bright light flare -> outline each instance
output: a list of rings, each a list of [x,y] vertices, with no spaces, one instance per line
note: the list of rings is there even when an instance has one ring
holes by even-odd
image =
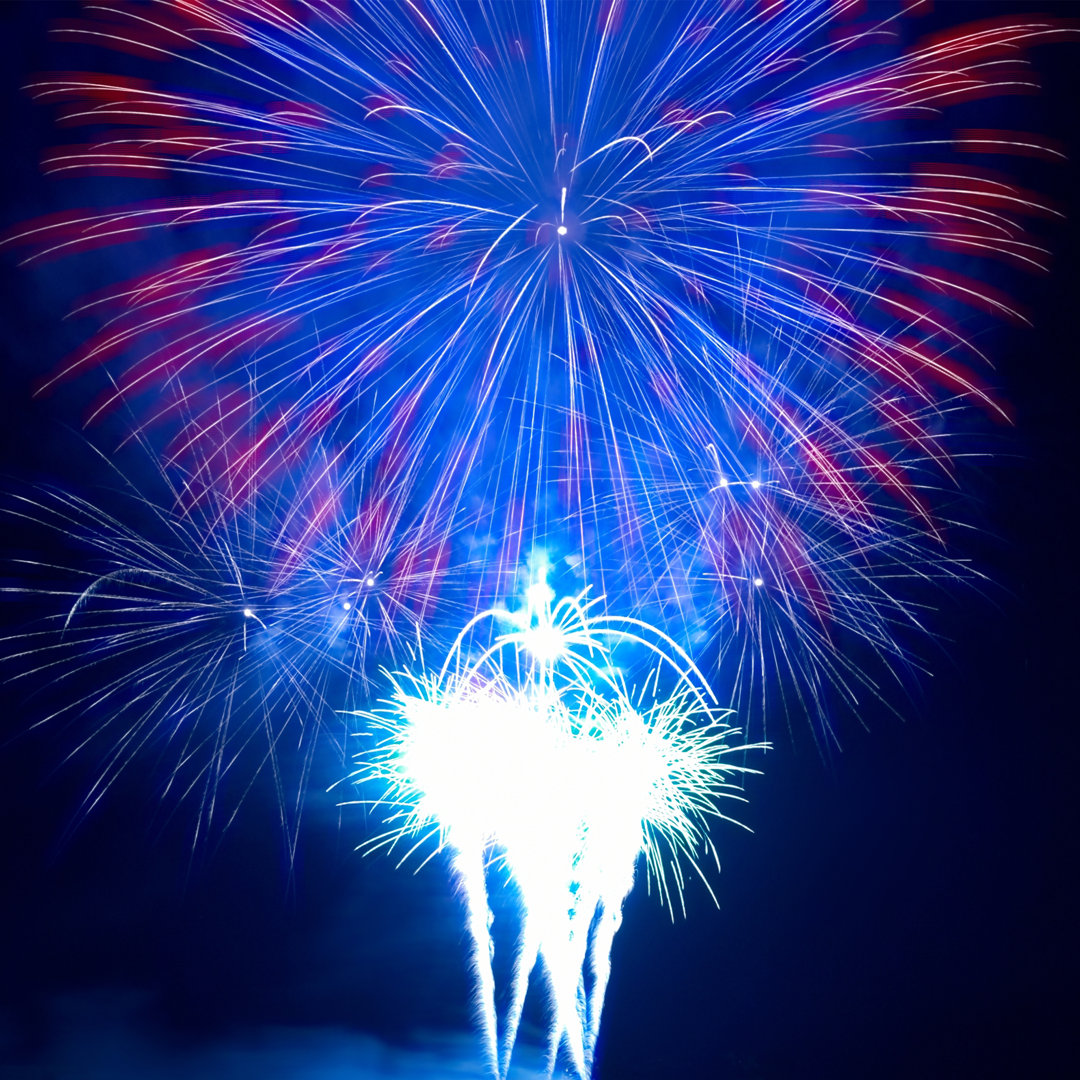
[[[721,800],[740,797],[738,775],[751,770],[730,758],[752,748],[741,743],[695,666],[665,634],[639,621],[596,614],[597,600],[558,600],[540,575],[519,611],[492,610],[475,617],[459,636],[440,672],[390,674],[391,695],[373,712],[361,714],[379,741],[360,755],[356,783],[382,785],[378,804],[389,810],[387,831],[367,847],[404,849],[401,862],[434,840],[426,861],[445,849],[467,906],[478,1013],[487,1056],[495,1076],[507,1073],[531,973],[540,961],[549,988],[549,1066],[553,1069],[561,1052],[574,1073],[589,1076],[608,976],[610,949],[640,855],[667,906],[681,904],[687,868],[706,878],[702,855],[716,856],[707,835],[710,820],[724,817]],[[509,1004],[501,1024],[495,1011],[490,908],[481,882],[497,868],[512,880],[520,898],[520,924]],[[652,653],[656,663],[638,691],[627,687],[614,655],[619,647]],[[511,626],[484,644],[481,631],[494,621]]]

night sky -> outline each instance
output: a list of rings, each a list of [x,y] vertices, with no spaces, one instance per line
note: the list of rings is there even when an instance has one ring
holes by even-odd
[[[1043,94],[984,104],[1006,118],[989,125],[1041,131],[1065,142],[1070,160],[1062,164],[1018,161],[1019,179],[1071,213],[1065,224],[1037,226],[1054,255],[1049,276],[1004,275],[1034,326],[991,326],[979,337],[1015,410],[1015,427],[986,432],[987,457],[963,468],[977,531],[959,539],[988,582],[942,597],[923,656],[933,675],[911,676],[893,714],[874,701],[841,725],[842,751],[822,756],[806,730],[775,723],[763,776],[750,779],[742,819],[754,832],[723,831],[717,911],[703,889],[690,889],[688,919],[674,921],[642,887],[631,895],[616,946],[596,1072],[604,1080],[647,1078],[1054,1077],[1080,1073],[1077,1008],[1075,784],[1079,766],[1076,556],[1077,336],[1080,266],[1080,44],[1035,49]],[[341,763],[323,762],[312,782],[295,865],[286,860],[270,785],[255,784],[232,827],[193,848],[184,806],[160,807],[154,761],[127,770],[93,814],[80,816],[79,801],[96,774],[93,756],[68,757],[80,733],[56,725],[29,732],[49,695],[5,684],[0,734],[0,1079],[32,1080],[431,1077],[476,1075],[461,907],[438,861],[416,874],[354,851],[371,829],[331,791]],[[80,327],[59,319],[87,286],[58,271],[26,273],[1,251],[5,389],[0,430],[4,485],[20,492],[41,481],[89,492],[102,476],[78,430],[80,388],[33,400],[32,386],[80,341]],[[73,5],[27,2],[0,4],[0,72],[4,101],[3,227],[61,208],[64,196],[38,172],[42,149],[69,139],[19,90],[33,73],[72,66],[44,36],[48,23]],[[64,544],[14,522],[2,533],[11,557],[65,558]],[[0,612],[9,635],[52,610],[47,596],[7,592]],[[972,2],[938,5],[931,19],[943,24],[1024,7]],[[25,580],[10,558],[0,573],[9,590]],[[1080,18],[1079,4],[1033,5]],[[538,1011],[525,1040],[541,1046]]]

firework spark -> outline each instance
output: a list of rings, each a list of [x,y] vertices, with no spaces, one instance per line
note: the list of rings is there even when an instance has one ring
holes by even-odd
[[[392,676],[392,694],[381,708],[363,714],[366,730],[382,733],[377,744],[362,754],[356,782],[384,787],[378,803],[388,811],[389,829],[368,846],[402,850],[402,862],[424,847],[448,853],[468,911],[477,1011],[489,1066],[502,1077],[509,1068],[530,976],[541,961],[550,992],[549,1071],[562,1051],[578,1075],[589,1076],[610,968],[610,950],[640,855],[667,905],[681,903],[686,867],[705,880],[702,856],[715,856],[706,828],[711,818],[728,820],[720,801],[740,797],[736,780],[752,770],[728,758],[754,748],[741,744],[696,668],[669,637],[637,620],[599,615],[585,596],[552,605],[552,590],[541,580],[530,587],[522,610],[484,612],[467,625],[440,671]],[[485,884],[492,864],[504,869],[520,893],[521,926],[501,1038],[495,1000],[490,913]],[[638,691],[632,693],[616,665],[615,649],[635,649],[655,656],[656,664]],[[511,625],[485,646],[479,638],[493,621]]]

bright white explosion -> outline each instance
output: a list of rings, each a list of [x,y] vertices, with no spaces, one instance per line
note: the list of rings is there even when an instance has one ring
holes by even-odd
[[[494,609],[475,617],[461,632],[440,671],[392,674],[393,696],[362,717],[382,738],[360,756],[355,782],[382,785],[378,804],[389,809],[389,829],[369,846],[403,849],[402,862],[433,840],[435,852],[446,851],[467,905],[477,1008],[487,1062],[494,1076],[506,1077],[531,976],[539,966],[547,983],[549,1006],[548,1068],[552,1073],[560,1056],[579,1077],[590,1076],[610,966],[610,951],[640,855],[663,900],[674,911],[690,871],[707,883],[703,860],[717,858],[707,833],[710,819],[732,820],[721,809],[723,799],[741,798],[740,773],[755,772],[731,758],[764,745],[743,745],[695,665],[665,634],[640,621],[595,613],[600,601],[582,597],[557,602],[541,574],[518,612]],[[513,879],[520,897],[520,923],[508,1005],[502,1018],[496,1011],[488,875],[497,868]],[[633,690],[614,661],[618,648],[652,657],[648,676]],[[493,623],[509,627],[484,646],[477,643]]]

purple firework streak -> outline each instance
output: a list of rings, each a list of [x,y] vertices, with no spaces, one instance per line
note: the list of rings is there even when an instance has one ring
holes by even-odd
[[[106,672],[91,708],[108,714],[106,763],[89,805],[147,744],[176,748],[171,787],[200,801],[199,827],[212,823],[222,777],[248,757],[276,778],[285,832],[294,845],[300,802],[286,794],[280,750],[301,729],[300,794],[322,729],[344,749],[335,715],[367,708],[387,666],[459,649],[461,626],[545,582],[661,630],[668,647],[756,725],[776,711],[805,715],[828,745],[834,706],[885,693],[880,678],[911,663],[907,643],[922,627],[926,583],[970,576],[948,545],[960,434],[976,412],[1007,420],[972,328],[1021,315],[986,279],[992,262],[1038,270],[1046,254],[1024,225],[1051,212],[998,168],[1008,155],[1055,157],[1054,147],[1028,133],[972,128],[941,133],[940,113],[957,104],[1033,88],[1024,50],[1072,33],[1056,21],[1022,12],[918,38],[915,4],[866,10],[860,0],[669,4],[350,2],[346,0],[151,0],[93,6],[55,32],[78,47],[125,52],[124,75],[67,71],[37,78],[31,93],[86,138],[48,154],[46,172],[94,195],[94,205],[23,225],[12,239],[32,262],[93,263],[114,247],[135,275],[110,281],[78,309],[97,329],[40,388],[87,387],[85,420],[156,463],[152,497],[133,482],[116,513],[64,494],[27,500],[16,512],[79,534],[97,561],[61,619],[28,648],[33,667],[77,680],[91,663]],[[578,1073],[589,1069],[598,1011],[575,1054]],[[566,992],[555,1053],[584,982]],[[570,740],[588,740],[591,720],[573,719]],[[100,196],[102,176],[133,199]],[[635,697],[618,680],[620,709],[629,714]]]

